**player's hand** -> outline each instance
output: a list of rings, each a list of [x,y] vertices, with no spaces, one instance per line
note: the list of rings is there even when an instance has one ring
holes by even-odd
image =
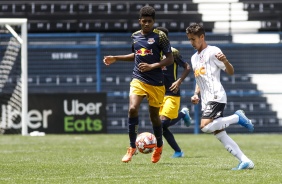
[[[191,98],[191,102],[194,104],[198,104],[200,100],[198,96],[199,95],[193,95]]]
[[[109,65],[115,62],[116,62],[116,60],[114,56],[104,56],[103,63],[104,61],[104,64],[108,66]]]
[[[142,72],[144,72],[152,70],[152,66],[150,64],[146,63],[141,63],[138,65],[138,69]]]
[[[177,93],[179,89],[180,83],[177,81],[176,81],[173,83],[172,84],[169,89],[171,91],[174,93]]]
[[[214,56],[220,61],[223,62],[227,62],[228,61],[225,55],[221,52],[220,52]]]

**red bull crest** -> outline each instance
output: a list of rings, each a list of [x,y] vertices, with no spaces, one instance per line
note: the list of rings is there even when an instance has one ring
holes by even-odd
[[[152,49],[149,50],[145,48],[140,48],[142,49],[136,50],[135,54],[137,55],[144,56],[149,55],[153,55]]]
[[[149,44],[153,44],[155,42],[154,38],[148,38],[147,44],[148,43]]]

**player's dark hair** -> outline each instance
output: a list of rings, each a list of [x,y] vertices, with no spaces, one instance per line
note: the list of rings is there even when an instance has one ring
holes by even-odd
[[[186,29],[186,34],[194,34],[200,37],[202,34],[205,36],[205,31],[203,26],[197,23],[194,23],[192,24],[188,27]]]
[[[166,34],[167,37],[168,35],[168,31],[169,33],[168,29],[167,29],[164,27],[158,27],[155,29],[162,31]]]
[[[139,14],[139,18],[146,17],[152,17],[153,20],[155,20],[155,9],[153,7],[149,6],[145,6],[141,8]]]

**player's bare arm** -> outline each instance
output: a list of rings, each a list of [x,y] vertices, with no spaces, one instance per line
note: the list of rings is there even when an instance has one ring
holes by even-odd
[[[194,104],[198,104],[200,100],[199,97],[200,89],[198,85],[196,83],[194,94],[191,98],[191,102]]]
[[[104,57],[103,61],[105,65],[111,65],[111,64],[116,62],[117,61],[134,61],[134,55],[135,57],[134,53],[130,53],[132,54],[122,55],[118,55],[114,56],[108,55],[110,56],[104,56]]]
[[[219,61],[223,62],[226,68],[225,71],[227,74],[232,75],[234,74],[234,69],[230,62],[229,62],[224,54],[220,52],[221,53],[216,54],[215,56]]]
[[[153,69],[158,68],[165,66],[167,66],[173,63],[174,61],[172,53],[167,53],[166,56],[166,58],[157,63],[150,64],[146,63],[140,63],[138,66],[140,71],[143,72],[149,71]]]
[[[189,64],[187,63],[185,63],[184,69],[182,73],[180,78],[173,83],[172,84],[170,88],[169,89],[175,93],[177,93],[177,90],[178,92],[180,86],[184,80],[188,75],[189,74],[191,69]]]

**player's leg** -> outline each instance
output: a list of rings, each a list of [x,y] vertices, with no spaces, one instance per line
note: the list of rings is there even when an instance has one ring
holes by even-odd
[[[172,125],[173,124],[176,124],[178,122],[182,119],[183,119],[185,126],[189,127],[191,123],[191,118],[189,113],[189,109],[187,107],[183,107],[185,108],[182,108],[180,112],[179,112],[177,117],[171,120]]]
[[[240,116],[237,114],[236,113],[239,113],[237,110],[235,114],[225,117],[221,117],[214,120],[210,123],[206,125],[202,128],[201,128],[203,132],[210,133],[214,132],[214,131],[223,129],[228,127],[232,124],[237,124],[237,123],[241,125],[242,126],[246,127],[250,132],[253,132],[254,128],[253,125],[249,119],[240,111],[240,115]],[[242,117],[244,118],[241,118]]]
[[[136,146],[135,144],[137,136],[138,130],[138,126],[139,122],[138,115],[139,108],[142,101],[145,96],[143,95],[147,94],[139,87],[139,83],[138,80],[132,80],[132,81],[130,84],[129,106],[128,113],[128,133],[130,142],[130,146],[127,151],[127,152],[122,159],[123,162],[127,162],[131,161],[133,155],[137,153],[136,150]]]
[[[149,106],[150,118],[152,123],[154,134],[157,140],[157,146],[154,151],[152,155],[151,160],[154,164],[155,163],[159,161],[161,157],[163,147],[162,132],[162,127],[161,122],[159,116],[159,107],[157,107]]]
[[[239,160],[240,164],[236,167],[232,169],[234,170],[251,169],[255,168],[254,167],[254,164],[241,150],[237,144],[232,138],[227,135],[226,131],[220,131],[220,132],[215,134],[215,136],[223,145],[229,153],[230,153]]]
[[[182,151],[175,139],[174,135],[173,134],[166,125],[165,121],[163,124],[163,135],[165,138],[167,142],[171,147],[174,151],[174,155],[173,153],[172,158],[176,158],[185,156],[184,155],[184,151],[183,153]]]
[[[174,137],[174,136],[168,127],[169,127],[177,123],[178,122],[172,122],[171,119],[177,118],[180,104],[180,97],[172,96],[165,96],[163,104],[161,108],[160,109],[160,118],[162,123],[163,131],[163,135],[166,140],[175,152],[173,156],[171,157],[175,158],[179,157],[183,157],[184,153],[181,150]]]
[[[216,137],[231,154],[240,160],[240,163],[237,168],[240,169],[254,168],[254,165],[243,153],[240,149],[236,142],[231,139],[226,133],[224,130],[225,126],[220,130],[213,131]],[[205,130],[207,126],[208,126],[218,119],[222,118],[224,109],[226,104],[214,102],[209,102],[205,109],[204,110],[202,115],[201,126],[201,130]],[[205,133],[209,133],[211,132],[207,132]],[[238,117],[236,114],[235,117],[236,115],[238,119]]]
[[[183,112],[177,112],[179,111],[180,101],[180,97],[178,96],[165,96],[164,99],[164,101],[160,111],[160,116],[164,116],[169,118],[172,121],[170,121],[168,126],[170,126],[174,125],[179,122],[179,121],[182,117],[183,119],[185,115]]]
[[[231,124],[233,124],[238,123],[239,119],[238,115],[235,114],[227,117],[223,117],[223,112],[225,105],[224,103],[213,102],[211,101],[209,102],[208,102],[203,112],[201,123],[201,130],[206,133],[211,133],[217,130],[221,130],[227,127]]]
[[[161,121],[159,115],[159,110],[164,98],[165,91],[165,87],[163,86],[159,86],[145,85],[146,87],[147,97],[149,104],[149,109],[150,117],[152,124],[154,133],[157,140],[157,146],[154,151],[151,159],[153,163],[154,163],[158,162],[161,157],[163,145],[162,134],[162,128]]]
[[[159,107],[157,107],[149,106],[150,119],[151,119],[152,124],[154,133],[157,140],[157,147],[161,147],[163,143],[162,140],[162,130],[161,121],[159,117]]]
[[[242,110],[238,110],[232,115],[226,117],[222,117],[222,113],[224,112],[219,111],[218,114],[215,114],[216,110],[212,115],[210,109],[217,109],[221,108],[220,106],[224,105],[225,107],[225,104],[214,102],[208,102],[206,108],[203,113],[203,117],[201,124],[201,129],[202,131],[207,133],[211,133],[217,130],[221,130],[225,128],[226,128],[232,124],[240,124],[240,125],[245,127],[251,132],[253,132],[254,128],[252,123],[251,120],[248,119],[245,114]],[[206,119],[210,119],[205,117],[210,117],[208,116],[215,117],[213,121],[212,122],[209,120],[203,120]]]
[[[136,148],[135,143],[138,131],[138,127],[139,121],[138,113],[140,105],[144,97],[139,95],[131,94],[129,97],[129,102],[128,119],[128,128],[130,143],[130,147]]]
[[[167,102],[163,105],[165,109],[163,110],[161,115],[163,115],[169,117],[170,117],[171,121],[171,123],[170,121],[171,126],[177,123],[182,119],[183,119],[185,124],[187,127],[190,126],[191,122],[191,118],[189,114],[189,109],[185,107],[180,111],[179,112],[180,100],[180,96],[166,96],[165,98],[165,102]]]
[[[244,127],[246,128],[251,132],[255,131],[254,130],[254,126],[251,121],[251,120],[247,118],[243,110],[238,110],[235,112],[235,116],[236,114],[239,118],[238,124],[239,124]]]

